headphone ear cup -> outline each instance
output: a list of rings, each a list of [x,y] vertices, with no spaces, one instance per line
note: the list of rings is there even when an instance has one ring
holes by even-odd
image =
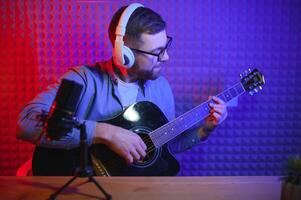
[[[133,53],[131,49],[124,45],[123,44],[122,51],[123,55],[122,55],[123,57],[123,61],[124,59],[123,65],[127,67],[125,68],[130,68],[134,65],[135,59],[134,53]]]

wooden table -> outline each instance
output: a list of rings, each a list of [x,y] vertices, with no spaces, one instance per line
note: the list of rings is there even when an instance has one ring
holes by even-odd
[[[209,200],[280,200],[281,183],[278,177],[268,176],[229,176],[227,177],[222,176],[218,177],[96,177],[96,180],[113,196],[112,200],[159,200],[163,199],[182,200],[198,199]],[[10,200],[19,199],[46,199],[72,177],[18,177],[0,177],[0,199]],[[87,182],[87,178],[77,178],[63,193],[58,196],[58,199],[103,199],[104,197],[92,182]]]

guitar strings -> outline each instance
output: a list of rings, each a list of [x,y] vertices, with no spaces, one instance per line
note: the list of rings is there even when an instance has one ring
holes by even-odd
[[[149,135],[150,134],[140,134],[142,135],[138,135],[142,138],[143,141],[146,145],[147,146],[146,155],[145,157],[157,148],[157,146],[156,148],[152,140]],[[116,160],[110,159],[112,160],[109,160],[105,163],[108,165],[115,167],[119,165],[118,162],[114,161]],[[120,157],[119,154],[118,156]]]
[[[153,145],[153,144],[152,140],[147,136],[149,135],[144,135],[140,136],[145,138],[143,138],[145,143],[146,143],[148,147],[146,151],[146,154],[149,154],[157,148]],[[115,160],[108,160],[106,163],[107,165],[115,167],[119,165],[117,164],[119,163],[115,162]]]
[[[147,147],[146,154],[147,154],[146,156],[156,149],[155,145],[154,144],[149,135],[150,134],[141,134],[143,135],[139,135],[142,139],[144,143],[145,143]],[[119,163],[112,159],[110,161],[109,159],[106,163],[107,165],[115,167],[117,166],[118,168]],[[119,154],[118,156],[120,157]]]
[[[111,160],[113,159],[109,160],[106,162],[107,166],[110,166],[114,168],[116,167],[116,169],[119,165],[117,161],[116,163],[115,160]],[[153,146],[149,148],[147,152],[147,154],[148,154],[156,149],[155,148],[154,146]]]

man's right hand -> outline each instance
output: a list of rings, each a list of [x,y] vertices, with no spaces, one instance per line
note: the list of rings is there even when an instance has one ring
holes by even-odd
[[[113,151],[123,158],[124,158],[127,164],[129,165],[133,163],[135,161],[141,160],[146,154],[146,150],[147,148],[145,144],[141,138],[136,134],[128,130],[112,125],[105,123],[97,123],[93,143],[101,143],[106,145]]]

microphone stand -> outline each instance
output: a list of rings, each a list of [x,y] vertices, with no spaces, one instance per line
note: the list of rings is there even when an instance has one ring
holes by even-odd
[[[78,177],[88,177],[88,182],[93,182],[96,186],[105,196],[106,200],[111,200],[112,196],[104,190],[101,186],[94,178],[92,169],[87,166],[88,159],[87,154],[88,156],[88,147],[87,140],[86,127],[85,122],[81,123],[75,119],[74,118],[70,120],[70,119],[63,118],[62,121],[66,122],[66,126],[74,127],[80,130],[80,166],[76,173],[74,177],[73,177],[59,189],[54,193],[50,195],[49,199],[51,200],[55,200],[58,195],[66,188]]]

